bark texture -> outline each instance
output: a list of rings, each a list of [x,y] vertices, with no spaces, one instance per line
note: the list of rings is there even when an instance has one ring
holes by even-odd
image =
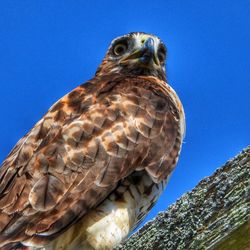
[[[192,191],[185,194],[164,212],[159,213],[155,219],[149,222],[141,229],[122,244],[115,249],[118,250],[140,250],[155,249],[159,250],[164,249],[168,250],[187,249],[209,249],[224,250],[250,249],[250,147],[247,147],[237,156],[220,168],[211,176],[203,179]]]

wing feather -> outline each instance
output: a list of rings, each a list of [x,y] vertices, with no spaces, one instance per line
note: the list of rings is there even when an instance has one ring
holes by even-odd
[[[175,145],[177,138],[181,137],[177,112],[173,113],[177,108],[167,91],[148,80],[143,78],[126,78],[115,75],[100,79],[96,78],[80,86],[58,101],[24,138],[20,140],[3,164],[0,173],[0,246],[13,242],[31,243],[39,245],[60,234],[85,214],[90,209],[97,206],[114,190],[119,180],[123,179],[136,170],[146,169],[155,181],[160,181],[165,175],[166,166],[162,166],[162,162],[167,161],[166,153],[172,152],[174,148],[179,152],[180,145]],[[161,141],[165,145],[158,145]]]

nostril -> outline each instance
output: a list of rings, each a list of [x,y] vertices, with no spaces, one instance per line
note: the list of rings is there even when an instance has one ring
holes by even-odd
[[[145,39],[142,39],[141,42],[143,45],[145,41]]]

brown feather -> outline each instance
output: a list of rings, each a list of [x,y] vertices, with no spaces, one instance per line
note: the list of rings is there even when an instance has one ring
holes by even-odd
[[[21,139],[3,163],[0,173],[0,247],[9,246],[27,242],[37,246],[41,246],[58,236],[85,215],[90,210],[96,207],[115,190],[119,182],[127,178],[136,171],[146,170],[155,183],[159,183],[167,178],[173,170],[179,154],[183,135],[180,123],[180,116],[184,116],[181,104],[172,89],[164,82],[155,77],[141,76],[128,76],[114,73],[114,74],[100,74],[85,84],[80,86],[59,100],[22,140]],[[139,221],[145,216],[141,213]],[[152,186],[144,192],[150,192]]]

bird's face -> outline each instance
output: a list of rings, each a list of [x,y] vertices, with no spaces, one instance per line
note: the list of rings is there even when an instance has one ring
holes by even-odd
[[[148,75],[157,77],[165,81],[166,77],[165,63],[166,57],[166,48],[159,38],[153,35],[142,33],[129,33],[129,34],[119,37],[113,40],[104,59],[97,72],[97,75],[103,74],[107,72],[119,73],[127,75]]]

